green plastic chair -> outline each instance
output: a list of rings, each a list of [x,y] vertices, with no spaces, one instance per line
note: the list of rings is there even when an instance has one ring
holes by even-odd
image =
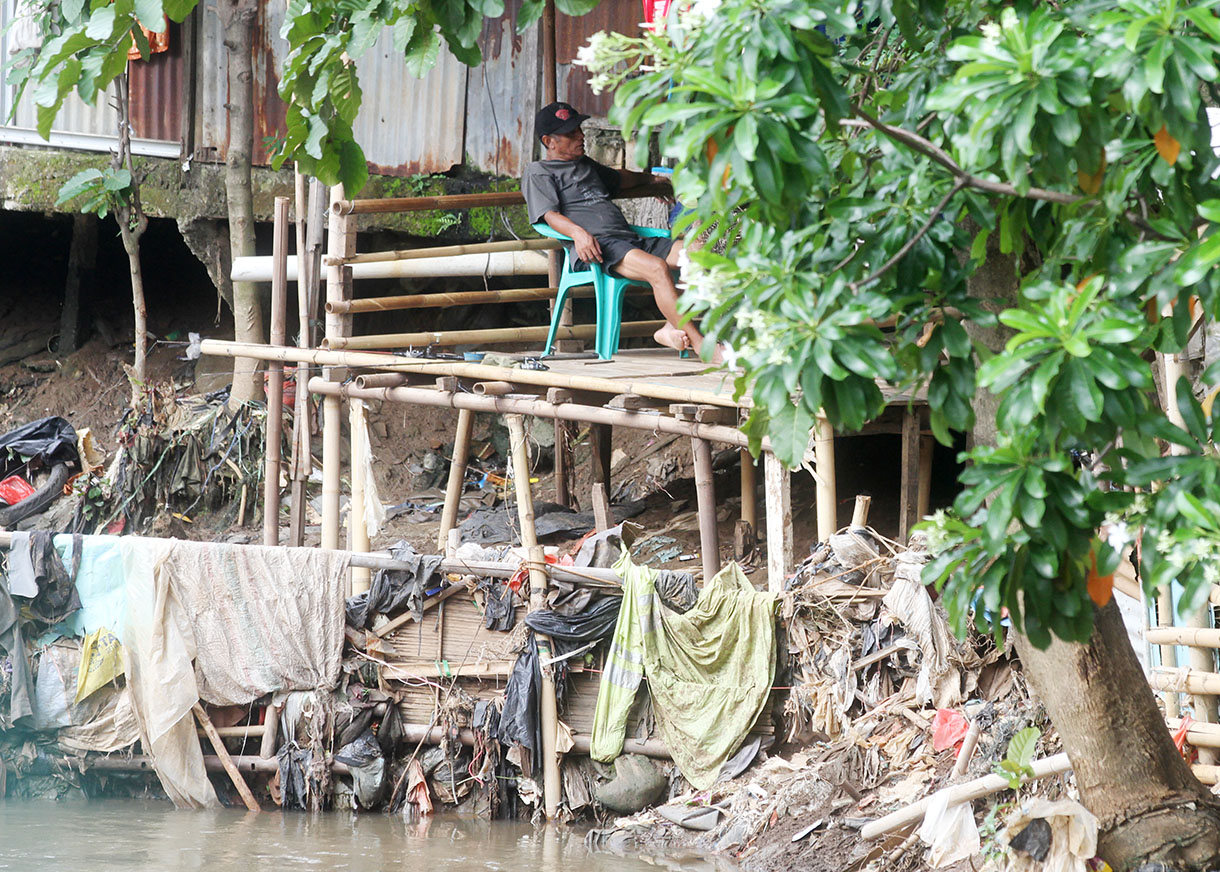
[[[647,282],[627,279],[607,274],[598,263],[590,264],[584,270],[573,270],[572,265],[576,257],[573,249],[565,249],[563,265],[551,322],[543,353],[549,354],[553,346],[564,304],[572,287],[593,284],[595,293],[596,322],[595,349],[599,358],[607,360],[612,358],[620,343],[622,303],[628,286],[633,285],[649,286]],[[539,234],[556,240],[572,242],[570,237],[556,231],[543,221],[531,225]],[[633,226],[633,230],[642,237],[667,237],[671,234],[665,229]]]

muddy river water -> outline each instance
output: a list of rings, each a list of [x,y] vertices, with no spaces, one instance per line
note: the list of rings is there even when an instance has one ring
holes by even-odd
[[[236,872],[294,872],[298,870],[335,870],[432,872],[490,870],[509,872],[628,872],[658,869],[657,862],[587,852],[583,844],[583,830],[559,828],[537,830],[522,824],[440,816],[420,824],[409,824],[399,817],[376,814],[247,813],[235,810],[177,811],[167,804],[106,800],[93,803],[0,802],[0,869],[21,872]],[[700,871],[702,862],[660,863],[665,867]]]

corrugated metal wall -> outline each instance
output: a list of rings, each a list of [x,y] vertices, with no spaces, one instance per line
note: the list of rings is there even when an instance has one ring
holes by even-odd
[[[532,25],[523,35],[517,32],[516,14],[521,0],[514,0],[503,17],[486,22],[480,40],[484,61],[481,67],[469,71],[466,122],[466,161],[473,167],[493,174],[520,177],[526,164],[535,158],[532,133],[534,115],[540,107],[541,67],[538,24]]]
[[[480,39],[485,59],[483,66],[469,70],[444,51],[436,67],[422,81],[409,76],[387,33],[366,56],[358,60],[365,100],[355,131],[374,172],[392,175],[445,172],[458,165],[498,175],[519,176],[534,154],[532,127],[542,88],[539,30],[537,24],[521,35],[515,29],[520,0],[510,0],[507,14],[486,24]],[[193,53],[183,51],[183,27],[173,26],[170,52],[133,65],[131,86],[133,125],[146,153],[173,154],[181,134],[190,58],[194,65],[194,159],[224,161],[228,135],[228,83],[223,35],[215,0],[202,0],[194,18],[196,31]],[[597,116],[605,116],[613,95],[591,95],[584,69],[571,64],[578,48],[596,31],[610,28],[633,34],[642,15],[639,0],[607,0],[585,18],[557,17],[558,96]],[[260,9],[254,53],[255,163],[266,165],[269,140],[283,134],[285,108],[277,93],[278,74],[288,47],[279,35],[284,12],[282,3],[262,3]],[[101,149],[115,131],[115,111],[103,102],[89,108],[72,97],[59,116],[60,146]],[[27,141],[34,123],[34,107],[27,97],[10,127],[0,126],[0,141]],[[0,88],[0,109],[7,114],[12,88]],[[5,24],[11,17],[15,0],[0,0]],[[0,49],[7,58],[7,39],[0,37]]]
[[[640,0],[603,0],[594,10],[585,16],[576,18],[557,13],[556,32],[557,92],[559,99],[570,103],[585,113],[598,117],[606,117],[613,100],[613,93],[594,94],[588,85],[589,76],[585,69],[572,63],[580,47],[584,45],[591,35],[599,31],[615,32],[635,36],[640,32],[640,23],[643,19],[643,8]]]

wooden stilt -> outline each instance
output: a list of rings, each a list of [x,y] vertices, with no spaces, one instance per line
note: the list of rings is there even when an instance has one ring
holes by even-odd
[[[768,574],[768,590],[781,593],[786,578],[793,570],[792,516],[789,472],[775,456],[769,452],[764,455],[764,481],[766,512]],[[821,526],[819,522],[819,537],[821,534]]]
[[[1158,628],[1173,628],[1173,616],[1172,591],[1167,587],[1158,592],[1156,603],[1157,623]],[[1180,701],[1178,693],[1175,689],[1165,688],[1161,691],[1167,717],[1177,717],[1180,713]],[[1159,650],[1162,667],[1171,668],[1176,668],[1178,664],[1176,647],[1171,644],[1159,644]]]
[[[554,420],[554,478],[556,503],[571,508],[573,504],[573,495],[570,491],[574,460],[572,448],[572,428],[566,422]]]
[[[83,280],[94,268],[97,250],[97,216],[92,213],[77,213],[73,214],[72,233],[65,285],[64,302],[61,314],[57,352],[61,357],[74,352],[78,346],[80,319],[80,293]]]
[[[458,412],[457,425],[446,493],[438,535],[438,549],[444,551],[447,547],[449,531],[455,528],[468,462],[474,414],[471,410],[463,409]]]
[[[901,442],[900,498],[898,539],[900,543],[906,544],[912,528],[919,518],[918,504],[920,455],[920,432],[918,412],[908,406],[903,411]]]
[[[269,362],[267,368],[267,414],[264,478],[263,541],[265,545],[279,545],[279,526],[281,455],[283,420],[283,393],[284,375],[282,362]],[[276,197],[274,203],[273,270],[271,308],[270,341],[273,346],[283,346],[286,342],[287,260],[290,200],[286,197]]]
[[[930,514],[930,499],[932,468],[935,445],[935,439],[931,436],[921,435],[920,442],[917,507],[917,516],[921,519]]]
[[[354,399],[349,401],[350,470],[351,491],[348,518],[349,525],[350,549],[353,553],[368,553],[370,545],[365,510],[367,487],[368,459],[366,455],[367,427],[366,406],[364,400]],[[352,595],[362,593],[370,589],[371,573],[368,568],[355,566],[351,570]]]
[[[710,443],[703,439],[691,438],[692,446],[703,570],[704,580],[710,580],[720,569],[720,561],[717,519],[717,510]]]
[[[341,459],[341,402],[338,396],[327,395],[324,402],[322,514],[321,547],[335,549],[339,547]],[[327,248],[328,254],[342,258],[355,253],[355,226],[346,212],[331,209]],[[326,298],[328,302],[350,300],[352,275],[350,266],[332,266],[327,269]],[[342,339],[350,334],[350,316],[326,314],[326,339]],[[330,382],[342,382],[346,376],[346,368],[332,366],[323,368],[323,376]],[[342,199],[344,194],[342,184],[331,188],[331,202]]]
[[[262,810],[226,748],[223,741],[203,707],[199,703],[195,703],[192,710],[197,720],[206,733],[218,757],[232,781],[246,807],[251,811],[260,811]]]
[[[596,527],[600,532],[614,525],[609,498],[612,446],[612,426],[607,424],[594,424],[590,426],[591,472],[592,485],[591,494],[591,502]]]
[[[543,550],[537,541],[532,496],[529,479],[530,471],[523,416],[510,414],[505,416],[509,430],[515,487],[522,541],[529,555],[529,570],[531,590],[531,609],[536,610],[544,606],[547,582]],[[549,667],[542,669],[541,707],[544,792],[544,807],[548,820],[556,818],[561,789],[559,761],[556,749],[558,716],[553,671]],[[535,634],[539,657],[544,660],[551,656],[551,643],[549,638],[541,634]]]
[[[834,433],[833,428],[824,415],[819,415],[814,445],[817,480],[817,533],[819,541],[824,541],[838,529],[837,516],[837,490],[835,466]]]

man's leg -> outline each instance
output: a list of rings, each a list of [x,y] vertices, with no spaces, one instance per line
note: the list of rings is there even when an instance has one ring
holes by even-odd
[[[681,245],[680,241],[674,245],[666,260],[639,249],[632,249],[614,266],[614,270],[623,277],[646,282],[651,286],[657,305],[668,324],[653,337],[662,344],[674,346],[672,338],[683,334],[696,353],[702,354],[703,337],[691,321],[680,327],[681,317],[677,307],[679,292],[674,282],[671,269],[676,267]]]

